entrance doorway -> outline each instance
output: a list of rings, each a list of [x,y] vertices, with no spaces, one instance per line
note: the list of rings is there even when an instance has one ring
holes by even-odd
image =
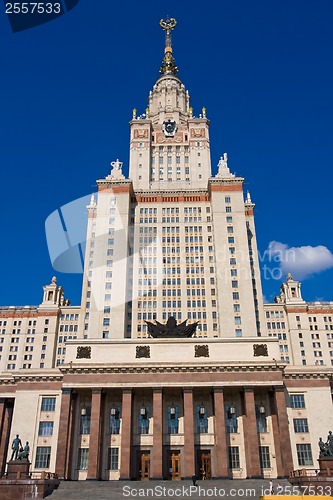
[[[180,480],[181,478],[181,472],[180,455],[180,451],[178,450],[170,450],[168,453],[168,476],[170,480]]]
[[[149,480],[150,478],[150,451],[141,451],[141,450],[137,452],[137,479],[140,480]]]
[[[203,480],[208,479],[206,480],[211,479],[211,454],[210,450],[198,450],[197,453],[198,476],[199,479]]]

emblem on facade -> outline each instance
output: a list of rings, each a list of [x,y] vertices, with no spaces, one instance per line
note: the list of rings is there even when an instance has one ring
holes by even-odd
[[[90,359],[91,357],[91,347],[89,346],[78,346],[77,349],[77,353],[76,358],[79,359]]]
[[[136,346],[136,358],[150,358],[150,346]]]
[[[175,134],[177,130],[177,125],[175,121],[171,121],[170,119],[164,121],[162,127],[163,132],[166,137],[174,137]]]
[[[195,128],[191,129],[191,137],[194,138],[204,138],[205,136],[205,129],[201,128],[199,129],[193,129]]]
[[[268,356],[268,353],[267,344],[254,344],[253,347],[253,355],[256,356]]]
[[[208,345],[195,345],[195,357],[209,357],[209,349]]]
[[[134,131],[134,138],[138,138],[143,139],[147,138],[148,140],[148,130],[146,129],[138,129]]]

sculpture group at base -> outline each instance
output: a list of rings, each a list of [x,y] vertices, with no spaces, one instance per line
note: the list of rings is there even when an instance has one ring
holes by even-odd
[[[320,436],[318,444],[320,452],[319,457],[319,458],[328,457],[333,457],[333,436],[332,431],[329,431],[329,432],[326,443],[324,442]]]
[[[28,459],[30,451],[29,442],[27,441],[25,446],[23,448],[21,440],[18,434],[17,434],[12,443],[12,450],[11,461],[16,460],[23,460],[28,461]]]

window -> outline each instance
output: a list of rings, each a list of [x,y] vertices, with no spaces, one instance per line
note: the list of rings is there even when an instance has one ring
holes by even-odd
[[[35,468],[44,469],[50,468],[49,467],[51,451],[51,447],[46,446],[48,447],[37,447],[36,453]]]
[[[202,405],[198,405],[196,406],[197,426],[197,433],[199,434],[204,433],[208,433],[208,424],[207,411],[207,407]]]
[[[109,424],[110,426],[110,434],[119,434],[120,432],[120,421],[121,423],[120,416],[120,407],[113,407],[111,408]]]
[[[293,419],[294,429],[295,433],[305,433],[309,432],[308,424],[308,420],[307,419],[297,418],[298,419]]]
[[[42,400],[41,411],[55,411],[56,399],[55,397],[43,397]]]
[[[267,423],[266,414],[260,411],[263,406],[261,403],[260,405],[256,405],[256,420],[257,432],[260,433],[267,433]]]
[[[298,464],[300,466],[308,466],[313,465],[313,461],[311,448],[311,444],[297,444],[296,446],[297,450]]]
[[[236,409],[233,405],[229,406],[228,405],[225,407],[226,419],[225,417],[226,423],[226,427],[227,433],[237,433],[237,427],[238,429],[237,422],[237,416]]]
[[[240,468],[239,451],[239,447],[237,446],[230,446],[228,452],[229,450],[229,468],[231,469],[235,469]]]
[[[173,405],[168,406],[168,433],[171,434],[178,434],[179,418],[178,406],[176,404],[176,406],[172,404]]]
[[[149,434],[149,407],[147,406],[142,406],[139,410],[139,433],[142,434]]]
[[[108,470],[118,470],[119,466],[119,448],[108,448],[108,452],[107,467]]]
[[[302,394],[293,394],[289,397],[291,397],[291,407],[294,408],[305,408],[305,402],[304,395]]]
[[[262,469],[269,468],[271,467],[269,450],[269,446],[259,446],[260,466]]]
[[[77,469],[80,470],[87,470],[88,468],[88,464],[89,448],[79,448],[78,451],[78,464]]]
[[[41,436],[52,436],[53,434],[53,430],[54,422],[52,421],[41,421],[39,424],[39,431],[38,435]]]
[[[91,408],[90,406],[86,407],[84,406],[81,411],[80,424],[80,434],[83,435],[90,434],[90,422],[91,412]]]

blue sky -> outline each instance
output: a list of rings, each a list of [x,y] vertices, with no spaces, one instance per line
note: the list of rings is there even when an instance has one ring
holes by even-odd
[[[157,79],[163,52],[163,34],[157,22],[168,14],[177,18],[178,24],[173,37],[174,53],[180,76],[190,93],[195,114],[205,105],[211,124],[211,153],[214,173],[220,155],[228,151],[230,169],[245,178],[245,189],[249,189],[256,206],[256,226],[260,254],[266,256],[266,277],[263,281],[263,293],[269,301],[278,294],[280,281],[271,269],[280,267],[285,274],[290,266],[273,261],[278,253],[286,258],[288,249],[295,248],[296,263],[290,269],[303,278],[303,295],[306,300],[333,300],[332,180],[333,67],[332,63],[333,33],[332,29],[333,3],[326,0],[255,0],[209,1],[204,3],[196,1],[170,1],[162,6],[157,2],[123,2],[80,0],[77,6],[60,18],[29,30],[12,33],[3,8],[0,12],[1,66],[1,140],[2,228],[0,305],[40,304],[42,296],[42,285],[49,283],[53,273],[45,237],[45,219],[56,209],[95,190],[95,180],[110,173],[109,163],[118,157],[128,166],[129,123],[132,107],[144,112],[149,91]],[[81,275],[57,273],[58,282],[64,286],[67,297],[75,304],[80,303]],[[271,261],[267,262],[267,250],[271,243]]]

